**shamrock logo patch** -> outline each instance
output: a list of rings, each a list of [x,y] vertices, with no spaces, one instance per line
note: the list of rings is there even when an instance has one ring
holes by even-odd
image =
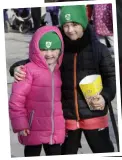
[[[71,15],[70,14],[66,14],[65,17],[65,18],[68,22],[71,18]]]
[[[45,46],[46,44],[46,48],[50,48],[52,44],[52,42],[48,41],[47,40]]]

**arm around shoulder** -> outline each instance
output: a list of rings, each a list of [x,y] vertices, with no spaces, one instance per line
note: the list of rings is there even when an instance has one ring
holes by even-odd
[[[11,76],[14,76],[14,70],[17,66],[24,65],[30,62],[30,60],[28,59],[24,60],[23,60],[16,62],[10,67],[9,72]]]

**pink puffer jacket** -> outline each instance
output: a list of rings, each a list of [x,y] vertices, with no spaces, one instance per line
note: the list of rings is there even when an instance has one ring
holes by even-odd
[[[9,112],[12,126],[15,133],[27,128],[30,129],[30,135],[26,136],[19,135],[19,143],[26,145],[36,145],[45,143],[50,144],[58,144],[64,142],[65,134],[65,122],[63,116],[62,106],[61,101],[61,86],[62,82],[61,80],[59,68],[61,64],[63,56],[63,52],[64,46],[62,37],[57,27],[51,26],[45,26],[37,30],[32,39],[29,48],[29,53],[30,61],[25,67],[26,72],[26,76],[25,80],[18,82],[13,83],[12,89],[12,93],[10,97],[9,104]],[[40,51],[38,45],[38,43],[43,34],[50,31],[54,31],[58,34],[62,42],[62,49],[61,54],[59,58],[59,62],[56,66],[54,72],[50,71],[46,62],[44,58],[40,56]]]

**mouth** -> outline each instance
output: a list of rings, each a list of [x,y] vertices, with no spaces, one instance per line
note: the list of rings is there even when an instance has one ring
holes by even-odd
[[[53,60],[55,58],[53,57],[47,57],[44,59],[49,60]]]
[[[71,36],[75,35],[72,33],[71,33],[67,33]]]
[[[49,57],[51,58],[45,58],[48,64],[52,64],[55,60],[55,58],[53,57]]]

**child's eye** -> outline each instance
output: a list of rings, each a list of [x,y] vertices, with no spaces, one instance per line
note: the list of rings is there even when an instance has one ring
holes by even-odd
[[[41,51],[47,51],[45,49],[41,49]]]
[[[57,49],[51,49],[48,51],[52,51],[52,52],[56,50]]]
[[[77,23],[73,23],[73,26],[77,26],[78,24]]]

